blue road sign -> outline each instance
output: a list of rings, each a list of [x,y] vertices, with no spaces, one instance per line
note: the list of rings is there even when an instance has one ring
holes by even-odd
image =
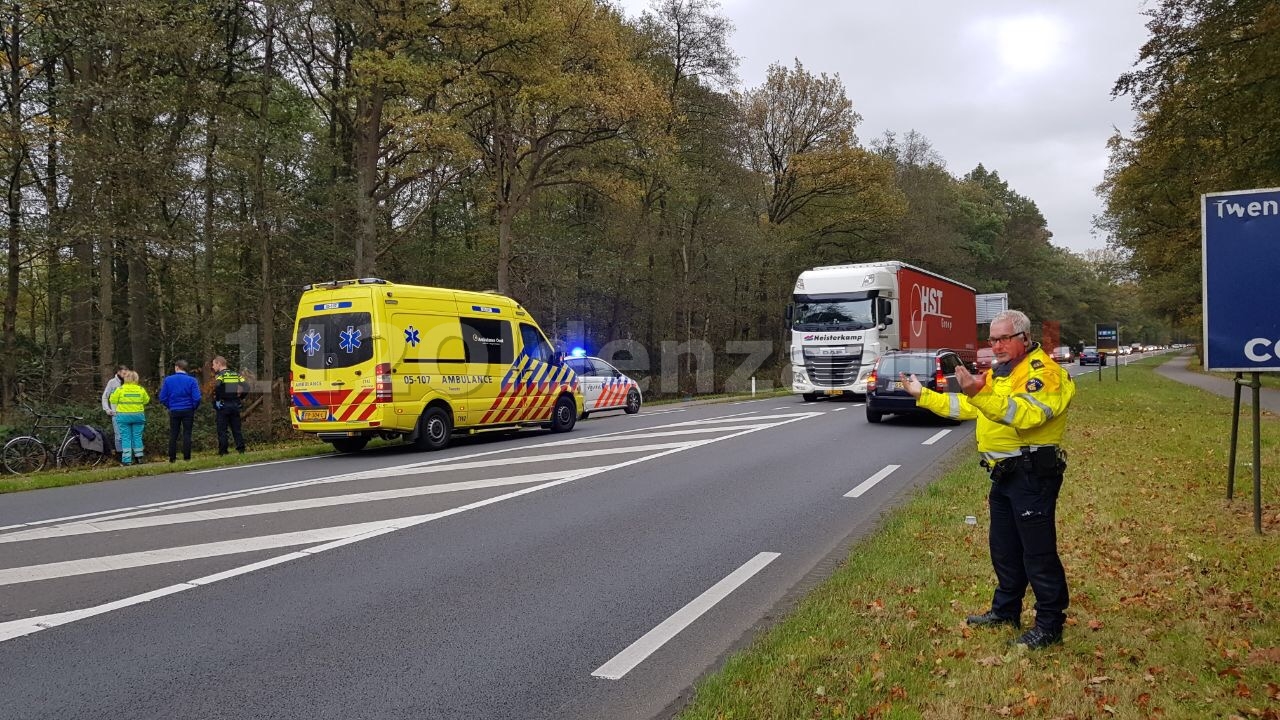
[[[1205,368],[1209,370],[1254,372],[1280,370],[1280,258],[1280,188],[1202,194],[1202,255]]]

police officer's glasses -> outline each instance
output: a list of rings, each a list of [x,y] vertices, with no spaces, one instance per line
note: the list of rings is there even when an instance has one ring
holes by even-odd
[[[1001,336],[994,336],[987,338],[990,345],[994,346],[998,343],[1008,341],[1019,336],[1025,336],[1026,332],[1020,332],[1009,335]]]

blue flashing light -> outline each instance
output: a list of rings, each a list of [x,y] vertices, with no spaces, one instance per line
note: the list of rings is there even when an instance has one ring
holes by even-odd
[[[585,357],[586,353],[585,349],[580,347],[576,347],[571,350],[570,356],[576,358]]]

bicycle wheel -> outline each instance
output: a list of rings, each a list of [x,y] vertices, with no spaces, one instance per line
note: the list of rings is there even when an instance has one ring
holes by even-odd
[[[98,465],[105,458],[105,454],[83,448],[79,442],[79,438],[73,435],[65,439],[59,449],[57,457],[59,466],[68,468],[91,467]]]
[[[47,460],[47,454],[45,446],[37,438],[29,436],[19,436],[6,443],[2,452],[2,461],[6,469],[11,473],[20,474],[38,471],[43,468]]]

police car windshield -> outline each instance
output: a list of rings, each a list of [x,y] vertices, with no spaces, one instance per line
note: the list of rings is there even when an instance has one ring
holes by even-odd
[[[793,329],[799,331],[822,331],[859,330],[869,328],[875,324],[873,314],[874,300],[869,298],[852,299],[848,298],[819,299],[811,298],[803,300],[797,297],[794,314]]]
[[[314,370],[345,368],[368,362],[373,356],[373,346],[370,313],[340,313],[303,318],[299,323],[297,336],[294,341],[295,351],[295,363],[299,366]]]

